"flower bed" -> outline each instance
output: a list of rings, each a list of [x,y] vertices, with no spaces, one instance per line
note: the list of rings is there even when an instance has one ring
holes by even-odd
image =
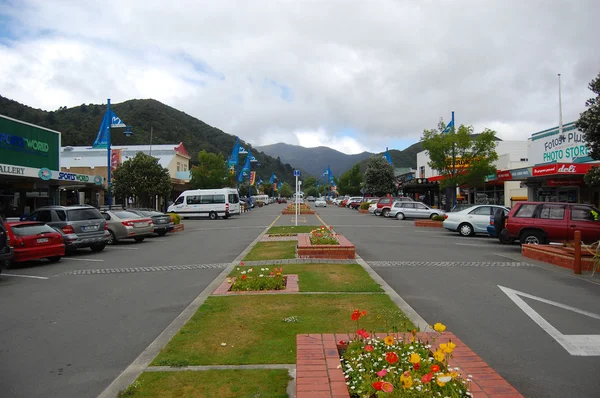
[[[329,244],[317,245],[312,244],[310,238],[309,234],[298,234],[297,257],[300,258],[332,259],[355,259],[355,246],[348,241],[343,235],[337,235],[338,244],[336,245]]]
[[[311,207],[304,203],[300,203],[300,210],[299,214],[315,214],[315,211],[310,208]],[[288,204],[286,208],[282,211],[282,214],[286,215],[287,214],[292,214],[292,215],[296,214],[296,209],[295,211],[296,204],[294,203],[290,203],[292,204]]]
[[[322,226],[315,229],[310,232],[309,238],[312,245],[339,245],[339,242],[337,238],[338,234],[333,231],[333,227],[329,226],[329,227]]]
[[[414,226],[419,227],[428,227],[439,228],[443,228],[443,221],[427,220],[417,220],[415,221],[414,222]]]
[[[284,282],[284,288],[279,290],[261,290],[260,293],[292,293],[299,292],[298,275],[292,274],[283,276]],[[256,291],[232,291],[231,288],[236,278],[230,278],[230,280],[226,279],[221,284],[213,293],[213,295],[240,295],[252,293]]]

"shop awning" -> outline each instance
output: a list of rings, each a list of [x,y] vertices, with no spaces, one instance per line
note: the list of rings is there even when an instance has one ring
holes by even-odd
[[[512,198],[511,196],[511,201],[527,201],[528,199],[528,197],[526,196],[513,196]]]

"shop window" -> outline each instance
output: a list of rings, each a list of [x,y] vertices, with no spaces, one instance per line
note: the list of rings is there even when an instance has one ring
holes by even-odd
[[[177,170],[178,172],[182,170],[180,170],[181,166],[181,163],[179,162],[177,162]]]

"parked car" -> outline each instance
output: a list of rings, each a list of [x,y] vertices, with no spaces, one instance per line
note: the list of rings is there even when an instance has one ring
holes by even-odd
[[[586,243],[592,243],[600,240],[600,210],[589,204],[551,202],[518,202],[510,211],[504,220],[499,214],[495,222],[501,230],[499,238],[517,239],[523,244],[543,244],[552,241],[566,241],[573,240],[575,230],[581,231],[581,240]]]
[[[108,210],[102,213],[102,214],[107,223],[110,236],[108,243],[111,244],[116,244],[119,240],[128,239],[133,239],[137,242],[141,242],[148,236],[152,234],[154,230],[153,218],[140,216],[132,212],[125,210]]]
[[[384,197],[379,199],[377,203],[377,207],[374,212],[375,215],[380,215],[387,216],[387,215],[391,209],[393,203],[397,201],[398,202],[413,202],[413,199],[409,197]]]
[[[499,209],[508,210],[508,208],[504,206],[494,205],[475,205],[461,211],[445,213],[444,218],[443,227],[450,231],[457,232],[464,236],[472,236],[478,233],[483,233],[487,234],[487,226],[489,225],[490,217]]]
[[[345,205],[348,208],[356,208],[354,206],[358,207],[362,201],[363,199],[363,197],[359,196],[355,197],[352,197],[348,199]]]
[[[490,217],[490,223],[487,227],[488,234],[492,237],[499,237],[501,232],[504,227],[504,221],[499,222],[498,226],[496,226],[496,219],[500,220],[504,220],[509,211],[508,207],[507,209],[500,209],[496,210],[495,214]],[[512,243],[515,239],[500,239],[502,243]],[[502,212],[502,215],[499,213]]]
[[[368,209],[369,213],[375,214],[374,213],[377,207],[377,202],[373,203],[371,203]]]
[[[281,204],[282,203],[287,203],[287,202],[286,198],[280,198],[282,197],[278,198],[277,199],[277,203]]]
[[[2,272],[2,269],[7,267],[8,264],[12,258],[13,252],[11,245],[12,244],[4,222],[0,216],[0,272]]]
[[[317,200],[312,196],[308,196],[306,199],[307,202],[314,202]]]
[[[407,218],[431,218],[437,215],[442,215],[445,213],[439,209],[432,208],[420,202],[401,202],[395,201],[386,216],[389,217],[394,217],[400,220]]]
[[[102,251],[105,247],[110,237],[106,222],[100,211],[93,207],[87,205],[61,206],[47,206],[38,208],[25,219],[28,221],[37,221],[45,223],[58,231],[62,234],[66,247],[66,252],[82,248],[88,247],[93,251]]]
[[[53,228],[42,222],[18,221],[6,223],[7,232],[10,237],[11,243],[14,249],[12,262],[21,262],[39,259],[47,259],[51,262],[56,262],[65,256],[65,245],[62,234]]]
[[[315,207],[327,207],[327,203],[325,199],[326,198],[321,197],[319,198],[317,198],[315,202]]]
[[[171,219],[170,215],[159,212],[152,209],[127,209],[131,212],[143,217],[150,217],[154,224],[154,233],[158,234],[159,236],[163,236],[174,228],[174,225]]]

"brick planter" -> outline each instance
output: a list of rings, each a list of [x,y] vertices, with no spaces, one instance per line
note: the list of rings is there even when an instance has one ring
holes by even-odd
[[[178,224],[175,224],[170,232],[179,232],[184,231],[184,224],[180,224],[182,223]]]
[[[366,214],[370,213],[369,212],[368,209],[358,209],[359,213]]]
[[[297,254],[298,258],[332,259],[355,259],[355,246],[343,236],[339,235],[337,237],[340,245],[314,245],[310,242],[310,238],[309,234],[299,234],[298,239]]]
[[[219,287],[213,292],[213,295],[239,295],[261,293],[292,293],[299,292],[298,275],[293,274],[289,275],[285,275],[286,284],[286,288],[281,290],[271,290],[249,291],[230,291],[233,282],[236,278],[231,278],[232,282],[231,284],[227,282],[227,278],[223,281]]]
[[[541,245],[525,244],[521,246],[522,256],[552,264],[566,268],[573,269],[574,265],[574,249],[567,247],[563,247],[551,245]],[[581,269],[591,271],[594,265],[593,256],[586,250],[582,248],[581,253]]]
[[[338,349],[337,342],[341,340],[348,341],[350,336],[344,334],[310,334],[306,335],[297,335],[296,386],[296,398],[313,398],[322,397],[335,398],[350,397],[340,365],[340,355]],[[446,341],[450,339],[457,345],[448,366],[460,368],[459,372],[464,378],[468,375],[473,375],[469,390],[475,397],[506,398],[522,398],[522,395],[452,333],[437,334],[420,332],[416,336],[424,341],[435,335],[438,341]],[[385,334],[381,335],[377,337],[384,338]]]
[[[297,214],[293,211],[295,210],[290,210],[284,209],[282,212],[283,215],[293,215]],[[306,214],[315,214],[315,211],[313,210],[301,210],[299,214],[303,215]]]
[[[443,228],[443,221],[425,220],[417,220],[415,221],[414,222],[414,226],[419,227],[426,227],[439,228]]]

